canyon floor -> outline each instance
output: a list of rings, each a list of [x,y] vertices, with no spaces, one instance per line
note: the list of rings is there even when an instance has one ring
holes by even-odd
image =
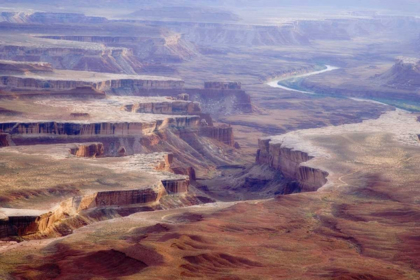
[[[384,10],[377,12],[333,8],[281,7],[269,1],[256,9],[250,1],[203,2],[179,1],[150,4],[130,1],[100,1],[96,4],[63,1],[35,3],[19,0],[0,6],[0,218],[0,279],[324,279],[367,280],[420,279],[420,169],[419,48],[420,20],[407,12],[400,14]]]

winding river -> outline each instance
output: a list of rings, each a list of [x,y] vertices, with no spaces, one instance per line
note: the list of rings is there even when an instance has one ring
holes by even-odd
[[[331,66],[329,65],[325,65],[325,69],[308,73],[284,78],[278,80],[274,80],[267,83],[267,85],[272,86],[270,87],[280,88],[285,90],[303,93],[310,94],[315,94],[317,93],[301,90],[296,89],[282,85],[281,86],[281,82],[286,82],[284,81],[293,82],[298,80],[298,79],[310,76],[316,75],[335,70],[339,69],[339,67]]]
[[[287,77],[280,79],[273,80],[266,83],[268,85],[275,88],[278,88],[290,91],[298,92],[303,93],[310,94],[314,95],[318,93],[301,90],[292,87],[290,86],[297,85],[301,78],[316,75],[335,70],[339,69],[341,68],[329,65],[325,65],[325,67],[323,70],[315,71],[304,74]],[[350,97],[349,99],[351,99],[355,101],[364,102],[368,102],[385,105],[387,106],[388,104],[374,100],[361,98],[354,98]],[[399,108],[403,111],[408,112],[402,108]]]

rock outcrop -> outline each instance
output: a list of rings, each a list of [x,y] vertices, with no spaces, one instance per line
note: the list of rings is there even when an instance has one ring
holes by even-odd
[[[71,149],[70,153],[78,157],[90,157],[88,158],[94,157],[92,158],[98,157],[104,155],[104,147],[102,143],[92,143],[90,144],[84,144],[76,145],[76,147]]]
[[[133,93],[135,96],[168,96],[177,99],[180,94],[188,94],[190,100],[199,103],[203,112],[218,115],[220,114],[227,115],[235,113],[251,113],[253,109],[250,96],[245,91],[241,89],[239,83],[232,83],[232,84],[220,82],[213,83],[209,83],[208,88],[178,88],[166,89],[152,88],[148,89],[136,88]],[[117,94],[124,94],[124,91],[120,89],[113,89],[113,92]]]
[[[162,180],[162,183],[165,189],[169,194],[173,194],[186,193],[188,192],[189,182],[189,180],[187,179],[172,179],[170,180]]]
[[[72,113],[71,112],[70,117],[77,118],[85,118],[90,116],[89,113]]]
[[[49,63],[45,63],[41,62],[37,63],[30,62],[26,62],[4,61],[0,61],[0,73],[4,72],[17,74],[32,73],[40,73],[53,72],[53,68],[51,64]]]
[[[0,134],[0,148],[2,147],[6,147],[10,145],[9,140],[10,136],[7,134]]]
[[[200,129],[199,135],[202,136],[207,137],[218,140],[219,141],[225,144],[230,146],[234,146],[235,143],[233,133],[233,128],[229,126],[215,126],[217,127],[209,126],[202,126]]]
[[[77,211],[81,211],[93,208],[111,206],[125,206],[129,205],[138,204],[154,203],[158,202],[163,194],[162,189],[156,188],[145,188],[147,189],[135,190],[130,190],[108,191],[99,192],[91,195],[84,196],[80,201]]]
[[[216,89],[221,90],[219,89],[226,90],[240,90],[241,88],[241,83],[237,82],[205,82],[204,84],[204,88],[207,89]]]
[[[412,62],[406,62],[402,60],[398,60],[393,66],[393,67],[384,73],[374,76],[372,79],[382,81],[388,87],[397,89],[412,90],[416,90],[420,89],[420,61]]]
[[[26,228],[38,218],[38,216],[11,216],[4,219],[0,219],[0,239],[9,237],[14,236],[21,236],[24,232],[25,228]]]
[[[58,47],[53,44],[45,42],[45,46],[36,46],[4,45],[0,46],[0,59],[19,61],[31,61],[45,64],[42,68],[38,67],[32,67],[27,69],[32,70],[51,71],[46,68],[46,60],[55,69],[65,70],[88,71],[111,73],[119,73],[134,74],[143,72],[144,68],[144,64],[133,54],[131,50],[124,48],[107,48],[103,47],[99,48],[68,47],[63,46]],[[2,69],[6,70],[8,68],[13,70],[9,62],[7,67],[0,67],[0,72],[6,73]],[[22,73],[22,71],[13,72],[8,73]],[[31,71],[32,74],[41,71]],[[25,62],[22,63],[30,64]]]
[[[95,208],[104,209],[108,207],[131,207],[134,205],[141,207],[151,204],[158,203],[160,199],[165,193],[163,186],[135,190],[103,191],[83,196],[79,196],[68,199],[60,203],[59,207],[52,211],[39,216],[34,219],[21,230],[21,235],[27,238],[39,238],[45,236],[58,236],[70,234],[75,229],[83,226],[91,222],[90,219],[96,219],[89,214],[89,210],[93,211]],[[106,219],[106,209],[102,217],[97,217],[97,219]]]
[[[54,35],[50,36],[41,36],[41,38],[59,40],[74,41],[88,43],[99,43],[111,49],[119,49],[123,48],[130,51],[130,56],[127,62],[138,61],[142,63],[140,71],[145,73],[151,70],[153,72],[173,72],[173,69],[161,63],[175,62],[179,62],[190,59],[198,55],[199,53],[195,45],[184,39],[180,34],[172,33],[168,34],[167,32],[160,37],[156,37],[156,34],[149,36],[129,36],[135,33],[140,34],[142,30],[135,29],[133,32],[124,36],[88,36],[58,36]],[[160,32],[157,28],[154,32]],[[70,68],[59,68],[62,69],[72,69]],[[71,67],[70,63],[67,67]]]
[[[149,133],[157,130],[169,127],[186,128],[198,128],[200,121],[199,117],[192,116],[190,117],[182,117],[168,118],[164,120],[159,120],[152,122],[141,122],[131,123],[127,122],[115,123],[86,123],[64,122],[30,122],[26,123],[20,122],[0,123],[0,133],[6,133],[12,135],[28,135],[51,134],[56,135],[79,136],[106,135],[124,136],[135,135],[141,135],[145,133]]]
[[[35,78],[30,77],[2,75],[4,76],[0,76],[0,86],[14,89],[55,90],[69,90],[82,87],[92,87],[96,90],[101,91],[111,91],[115,89],[120,89],[125,90],[129,89],[134,91],[139,90],[164,89],[182,89],[184,85],[184,82],[180,80],[174,80],[170,79],[166,80],[156,79],[146,77],[144,78],[116,78],[114,79],[100,78],[95,81],[89,81],[66,79]]]
[[[194,102],[169,101],[167,102],[153,102],[147,103],[129,104],[124,106],[124,110],[129,112],[142,113],[165,114],[169,114],[176,115],[180,114],[189,115],[197,115],[201,114],[201,109],[198,103]]]
[[[294,150],[290,148],[284,147],[280,144],[270,144],[271,139],[264,139],[258,141],[259,148],[257,152],[256,163],[258,164],[267,165],[279,171],[287,178],[298,182],[301,191],[315,191],[327,183],[327,179],[328,173],[324,171],[310,167],[301,164],[308,161],[313,158],[306,153]]]

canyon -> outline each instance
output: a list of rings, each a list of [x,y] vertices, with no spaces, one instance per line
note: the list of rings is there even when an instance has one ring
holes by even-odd
[[[420,22],[407,0],[400,4],[343,1],[349,4],[306,1],[212,1],[82,1],[18,0],[3,2],[0,8],[0,220],[0,279],[342,279],[419,279],[419,161],[418,46]]]

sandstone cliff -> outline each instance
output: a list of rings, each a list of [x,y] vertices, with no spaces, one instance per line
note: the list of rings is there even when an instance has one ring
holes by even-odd
[[[300,151],[296,151],[290,148],[284,147],[280,144],[271,144],[269,139],[265,139],[258,142],[259,148],[257,152],[256,162],[259,164],[267,165],[280,171],[286,178],[297,181],[301,191],[315,191],[327,183],[327,179],[328,173],[324,171],[310,167],[301,164],[312,159],[308,154]]]
[[[77,145],[74,148],[70,149],[70,153],[77,156],[78,157],[98,157],[103,155],[104,153],[104,147],[102,143],[92,143],[90,144],[83,144]]]
[[[25,229],[26,228],[37,219],[37,216],[12,216],[4,219],[0,219],[0,239],[15,236],[19,236],[23,234]]]
[[[0,134],[0,148],[2,147],[6,147],[10,145],[9,140],[10,136],[7,134]]]
[[[0,59],[19,61],[31,61],[46,64],[47,61],[54,69],[67,70],[88,71],[112,73],[119,73],[134,74],[143,72],[144,64],[135,56],[131,50],[124,48],[83,48],[82,46],[76,47],[58,47],[53,44],[45,42],[45,46],[36,46],[4,45],[0,46]],[[32,70],[40,69],[39,67],[35,68],[31,67]],[[42,67],[46,70],[46,67]]]
[[[217,127],[207,126],[203,126],[200,128],[199,135],[202,136],[212,138],[217,140],[225,144],[230,146],[234,146],[235,142],[234,140],[233,131],[232,127],[228,126],[221,126]]]
[[[168,179],[162,181],[160,185],[144,189],[134,190],[103,191],[83,196],[74,197],[64,201],[54,210],[39,216],[4,222],[0,220],[0,237],[14,236],[18,234],[26,239],[36,239],[45,237],[62,236],[70,234],[76,229],[96,221],[101,220],[109,219],[115,216],[122,216],[141,211],[151,211],[160,209],[159,200],[168,194],[184,194],[188,192],[189,179]],[[181,196],[179,203],[189,203],[193,204],[206,202],[205,198],[192,196],[184,202]]]
[[[52,72],[53,68],[51,64],[47,63],[36,63],[26,62],[4,61],[0,61],[0,73],[7,73],[11,74],[12,73],[16,74],[29,73],[35,73],[39,72],[43,73],[48,72]]]
[[[187,179],[178,179],[174,180],[162,180],[162,183],[165,189],[169,194],[186,193],[188,192],[189,182],[189,180]]]
[[[204,87],[206,89],[215,89],[232,90],[240,90],[241,88],[241,83],[237,82],[205,82]]]
[[[164,120],[159,120],[152,122],[141,122],[131,123],[127,122],[115,123],[87,123],[65,122],[32,122],[24,123],[18,122],[4,123],[0,123],[0,133],[5,133],[13,135],[50,134],[56,135],[79,136],[106,135],[116,135],[121,136],[140,135],[169,127],[186,128],[198,128],[200,121],[199,117],[192,116],[190,117],[180,117],[168,118]]]
[[[180,114],[188,114],[190,115],[201,114],[201,109],[198,103],[192,102],[173,101],[171,102],[158,102],[142,103],[125,105],[123,110],[138,113],[143,113],[164,114],[171,114],[175,115]]]
[[[180,34],[172,33],[168,34],[165,31],[165,35],[161,37],[149,36],[132,36],[132,34],[128,34],[125,36],[68,36],[41,36],[41,38],[92,43],[100,43],[112,48],[122,48],[129,49],[132,55],[128,61],[136,61],[141,62],[141,69],[137,69],[141,72],[146,72],[149,70],[153,70],[153,72],[164,72],[173,71],[172,69],[161,63],[170,63],[179,62],[193,58],[199,54],[196,46],[183,38]],[[59,68],[62,69],[72,69],[70,68]],[[158,29],[154,32],[160,32]]]
[[[121,89],[122,90],[131,90],[135,91],[140,90],[165,89],[182,89],[184,85],[184,82],[179,80],[166,79],[153,79],[153,77],[137,78],[134,76],[130,78],[121,77],[123,78],[98,78],[97,81],[86,81],[78,79],[65,79],[35,78],[20,76],[0,76],[0,86],[15,89],[65,90],[69,90],[82,87],[91,87],[99,91],[109,91]]]

